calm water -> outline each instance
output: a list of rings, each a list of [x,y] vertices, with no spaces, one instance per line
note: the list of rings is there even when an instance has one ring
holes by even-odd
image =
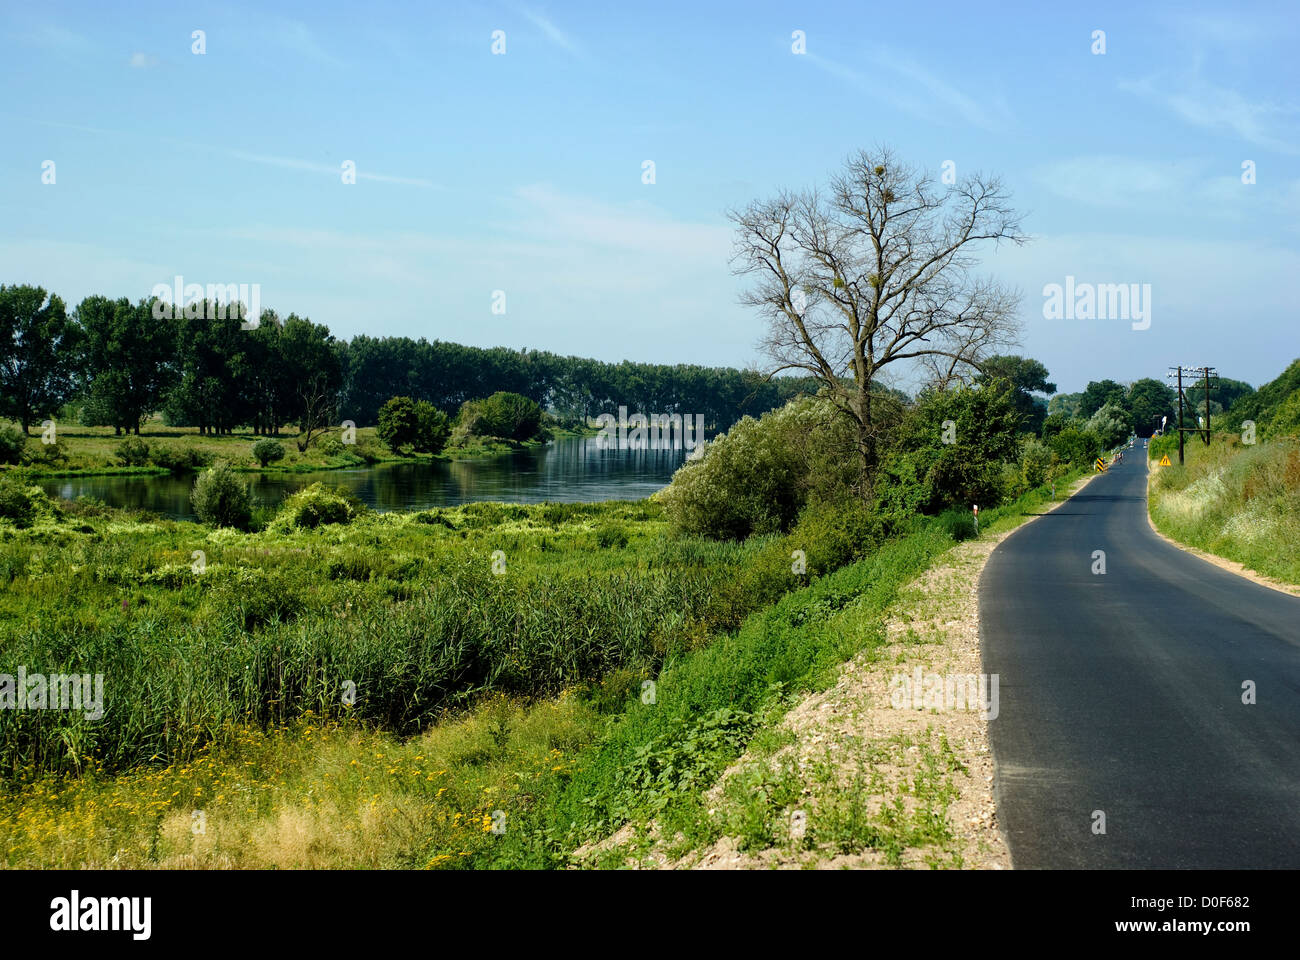
[[[294,491],[315,482],[350,488],[365,504],[378,511],[410,510],[488,500],[521,503],[548,501],[595,501],[644,498],[666,485],[685,458],[686,451],[642,451],[597,449],[595,438],[566,438],[535,450],[485,460],[374,465],[370,467],[299,474],[243,474],[256,503],[274,506]],[[40,484],[51,494],[70,499],[85,495],[119,507],[141,508],[179,519],[194,519],[188,499],[194,476],[172,477],[86,477],[47,479]]]

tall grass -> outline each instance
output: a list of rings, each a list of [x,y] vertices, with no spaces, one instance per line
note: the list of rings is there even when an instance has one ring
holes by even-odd
[[[1245,446],[1235,434],[1217,434],[1209,448],[1198,442],[1185,445],[1186,465],[1157,468],[1151,484],[1150,511],[1157,528],[1174,539],[1240,563],[1260,573],[1292,583],[1300,583],[1300,440],[1284,437]]]
[[[323,718],[349,717],[406,737],[489,691],[540,698],[623,669],[651,677],[663,663],[738,625],[747,614],[808,579],[793,572],[791,538],[755,538],[740,544],[672,537],[653,503],[514,506],[490,503],[410,515],[373,515],[304,532],[282,526],[253,535],[166,521],[134,523],[111,511],[57,509],[27,529],[6,528],[0,547],[0,673],[103,674],[106,713],[94,721],[77,711],[0,710],[0,776],[12,780],[43,771],[77,771],[90,761],[116,770],[151,760],[185,760],[236,724],[268,728],[311,712]],[[823,537],[807,546],[809,575],[824,573],[871,544]]]
[[[118,514],[81,507],[0,540],[0,576],[18,591],[0,593],[0,671],[10,668],[14,632],[54,623],[67,637],[62,656],[71,663],[89,662],[71,641],[115,624],[124,674],[143,684],[113,740],[79,744],[75,726],[49,727],[0,747],[27,757],[0,795],[0,863],[10,866],[333,867],[565,866],[576,847],[650,815],[688,827],[700,793],[799,692],[830,683],[837,663],[882,639],[882,621],[899,588],[955,540],[969,535],[958,516],[926,521],[882,544],[862,518],[811,512],[788,537],[729,544],[667,537],[656,505],[630,504],[509,506],[488,504],[402,517],[387,515],[290,536],[209,534],[189,524],[127,522]],[[472,661],[473,645],[443,663],[431,641],[434,618],[443,637],[472,635],[472,616],[495,617],[508,634],[491,649],[531,651],[533,659],[501,666],[475,698],[472,685],[436,687],[426,681]],[[581,635],[520,605],[548,609],[547,589],[564,586],[565,573],[591,582]],[[692,610],[664,607],[657,626],[616,602],[630,580],[651,600],[685,595],[712,574],[711,594]],[[980,519],[985,532],[1020,522],[1048,498],[1041,488]],[[395,732],[438,698],[467,705],[408,738]],[[331,678],[349,670],[359,677],[357,707],[341,718]],[[231,585],[196,578],[187,567],[196,541],[209,549],[208,575],[227,567]],[[606,673],[568,685],[556,696],[503,695],[510,683],[532,692],[587,670]],[[115,771],[114,743],[125,758],[164,749],[158,760]],[[507,553],[507,579],[484,579],[491,549]],[[284,606],[250,629],[247,612],[273,600]],[[359,720],[368,684],[388,684],[370,707],[372,722]],[[628,533],[627,546],[602,538],[598,531],[614,524]],[[464,615],[439,617],[432,598],[437,592]],[[790,554],[805,550],[809,576],[793,575]],[[206,742],[183,724],[191,715],[204,717]],[[422,588],[402,601],[387,593],[412,581]],[[479,670],[497,669],[502,656],[480,656]],[[403,625],[385,632],[383,607]],[[552,652],[545,643],[557,631],[565,640]],[[47,753],[43,770],[31,766],[39,750]],[[189,642],[169,646],[173,628]],[[266,722],[243,722],[249,708]]]

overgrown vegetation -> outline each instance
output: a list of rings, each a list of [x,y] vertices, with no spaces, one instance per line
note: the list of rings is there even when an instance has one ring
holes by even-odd
[[[829,683],[839,662],[880,639],[880,622],[897,590],[970,527],[955,510],[885,544],[851,533],[827,547],[824,534],[842,525],[827,507],[807,509],[789,536],[725,543],[673,537],[655,504],[490,505],[381,517],[295,534],[207,534],[208,570],[195,574],[189,552],[201,530],[187,523],[136,523],[92,505],[53,505],[45,520],[3,542],[0,567],[14,588],[0,602],[7,660],[72,668],[104,664],[110,704],[142,686],[104,730],[38,711],[4,730],[2,756],[23,758],[4,772],[10,785],[0,798],[0,856],[9,866],[564,866],[576,848],[654,814],[691,839],[723,829],[699,808],[699,791],[801,692]],[[873,818],[848,808],[815,824],[817,843],[900,847],[935,839],[935,820]],[[434,635],[452,636],[472,604],[492,621],[487,648],[463,663],[486,671],[435,706],[453,656],[438,657]],[[423,595],[460,566],[460,589],[485,588],[444,613]],[[1046,497],[1042,489],[987,514],[989,528],[1017,521]],[[538,604],[567,578],[590,581],[578,603]],[[627,547],[600,547],[601,532],[614,525],[628,533]],[[790,561],[796,543],[808,551],[809,577],[794,575]],[[84,602],[64,611],[53,586],[75,587]],[[917,796],[942,811],[942,779]],[[653,603],[704,587],[696,604]],[[491,548],[505,553],[507,574],[491,574]],[[103,633],[104,647],[82,651],[71,642]],[[343,705],[344,675],[356,684],[356,704]],[[205,816],[205,833],[190,831],[196,810]],[[639,650],[624,641],[628,634],[650,638]]]
[[[0,576],[8,585],[0,604],[4,663],[43,673],[103,673],[111,712],[94,723],[73,712],[0,712],[0,749],[10,777],[24,770],[76,770],[88,755],[116,769],[155,758],[186,759],[230,723],[281,724],[310,709],[323,716],[351,715],[405,737],[490,690],[534,698],[626,670],[652,677],[663,662],[738,624],[748,613],[870,548],[870,540],[820,539],[819,529],[728,545],[672,537],[654,504],[508,506],[490,503],[412,514],[373,515],[316,484],[292,496],[262,534],[239,533],[248,524],[247,497],[237,476],[218,464],[196,482],[195,505],[218,529],[165,521],[136,524],[113,512],[88,515],[50,503],[38,489],[5,488],[3,511],[11,523],[0,548]],[[790,559],[795,543],[807,545],[807,573],[795,573]],[[356,704],[344,705],[345,681],[356,685]]]
[[[1153,461],[1171,454],[1171,467],[1152,466],[1150,513],[1158,529],[1176,540],[1240,563],[1254,571],[1300,585],[1300,418],[1300,361],[1296,361],[1274,381],[1244,396],[1221,419],[1234,432],[1215,432],[1208,448],[1197,434],[1189,434],[1184,444],[1185,466],[1177,465],[1177,435],[1169,434],[1153,440],[1147,453]]]

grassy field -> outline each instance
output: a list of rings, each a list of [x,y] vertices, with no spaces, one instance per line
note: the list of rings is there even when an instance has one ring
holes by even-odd
[[[6,863],[158,863],[168,816],[191,813],[197,797],[214,826],[233,816],[221,833],[242,865],[282,862],[276,855],[260,861],[238,829],[265,830],[264,817],[307,815],[295,805],[302,796],[332,796],[340,826],[364,822],[358,798],[385,800],[378,781],[422,771],[416,797],[405,794],[415,780],[389,783],[423,828],[443,821],[420,804],[439,798],[450,831],[437,843],[424,833],[419,863],[388,849],[389,826],[372,854],[386,864],[424,865],[458,843],[482,804],[529,774],[559,776],[572,749],[591,741],[661,667],[738,625],[745,615],[809,580],[791,569],[789,544],[780,537],[719,544],[671,535],[653,502],[516,506],[485,504],[407,514],[366,515],[350,523],[300,530],[277,524],[256,535],[138,518],[90,504],[52,503],[33,491],[41,506],[36,520],[21,528],[0,520],[0,673],[103,674],[106,714],[95,721],[76,711],[0,710],[0,755],[6,787],[0,806],[0,843]],[[838,564],[853,545],[832,533],[807,546],[808,573],[815,576]],[[334,832],[318,804],[309,834]],[[331,749],[348,758],[332,773]]]
[[[876,626],[900,586],[970,529],[964,512],[922,522],[881,545],[859,517],[811,512],[790,535],[719,544],[671,535],[654,502],[523,506],[484,504],[418,514],[373,516],[317,530],[236,534],[184,523],[144,522],[90,506],[52,505],[27,529],[0,525],[0,671],[103,672],[108,710],[99,722],[68,711],[0,711],[4,790],[0,795],[0,863],[10,866],[563,867],[579,847],[651,816],[665,817],[685,832],[718,829],[699,818],[698,793],[802,692],[826,682],[836,665],[876,638]],[[986,525],[1032,510],[1039,492],[982,517]],[[797,548],[807,553],[807,574],[797,574],[790,558]],[[193,571],[195,549],[206,554],[203,573]]]
[[[241,472],[291,473],[350,468],[378,462],[418,462],[428,457],[405,457],[390,450],[377,436],[375,427],[356,428],[355,443],[343,443],[341,430],[334,428],[313,437],[305,452],[298,449],[298,434],[291,429],[271,439],[280,441],[285,451],[284,458],[263,468],[253,456],[253,444],[266,437],[243,428],[228,436],[201,436],[195,427],[167,427],[157,417],[144,424],[139,439],[149,445],[149,460],[145,464],[129,466],[118,456],[126,436],[116,436],[112,427],[89,427],[59,423],[56,427],[57,446],[43,443],[40,429],[34,429],[26,441],[29,463],[23,469],[33,476],[156,474],[193,470],[224,459]],[[465,443],[445,448],[436,458],[446,460],[487,458],[539,446],[545,441],[518,442],[493,438],[469,437]],[[548,432],[552,439],[593,435],[594,431],[553,428]],[[0,464],[0,475],[16,467]],[[0,426],[19,426],[0,419]]]
[[[1178,466],[1175,451],[1170,468],[1153,465],[1150,498],[1151,517],[1159,530],[1175,540],[1237,562],[1257,572],[1293,584],[1300,584],[1300,439],[1281,437],[1246,446],[1237,434],[1217,434],[1208,448],[1193,435],[1185,444],[1186,466]],[[1174,438],[1160,438],[1163,443],[1153,443],[1150,454],[1154,460],[1177,446]]]

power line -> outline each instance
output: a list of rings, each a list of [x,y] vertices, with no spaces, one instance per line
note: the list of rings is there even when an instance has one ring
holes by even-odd
[[[1208,446],[1210,442],[1211,423],[1210,404],[1210,393],[1212,386],[1218,384],[1219,376],[1215,367],[1182,364],[1168,368],[1167,379],[1176,379],[1179,405],[1179,462],[1181,466],[1184,462],[1184,434],[1188,432],[1201,433],[1204,443]],[[1183,384],[1183,375],[1189,375],[1196,379],[1203,381],[1205,394],[1205,409],[1204,428],[1197,427],[1191,428],[1184,426],[1184,404],[1191,401],[1185,395]]]

